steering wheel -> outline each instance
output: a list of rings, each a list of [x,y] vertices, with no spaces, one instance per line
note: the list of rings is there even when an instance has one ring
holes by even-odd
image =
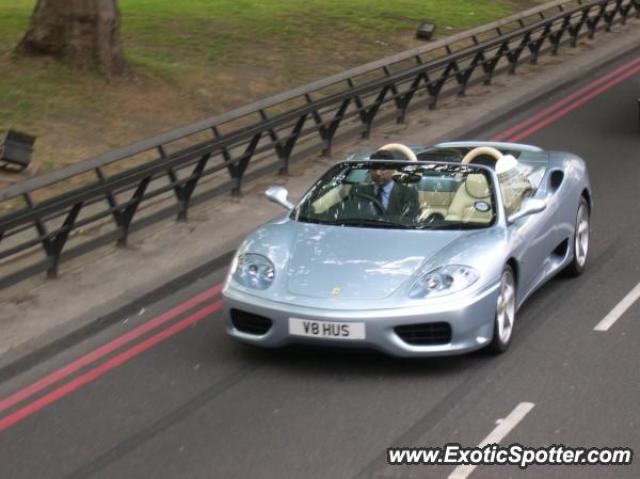
[[[385,212],[382,204],[380,200],[374,196],[361,191],[353,190],[349,193],[349,197],[354,198],[358,197],[366,200],[376,208],[376,213],[383,216]]]
[[[437,212],[433,212],[427,215],[424,211],[416,220],[423,225],[431,225],[435,223],[443,221],[446,218],[442,214]]]
[[[428,225],[439,222],[444,221],[444,216],[440,213],[430,213],[432,214],[428,215],[425,221],[425,224]]]
[[[391,152],[396,152],[402,154],[407,160],[412,161],[418,161],[416,154],[410,148],[405,145],[398,143],[391,143],[383,146],[378,149]]]

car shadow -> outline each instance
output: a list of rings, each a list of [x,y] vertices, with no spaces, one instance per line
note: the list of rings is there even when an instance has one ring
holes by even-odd
[[[438,376],[461,373],[480,365],[491,359],[491,355],[482,350],[464,355],[443,357],[401,358],[390,356],[371,349],[324,347],[309,345],[295,345],[277,349],[265,349],[243,344],[236,344],[236,352],[248,361],[259,363],[261,368],[276,369],[298,374],[333,377],[338,372],[343,375],[367,378],[391,375],[398,377],[423,377],[427,375]]]

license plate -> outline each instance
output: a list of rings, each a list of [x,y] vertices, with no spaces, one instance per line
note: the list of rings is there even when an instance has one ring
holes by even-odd
[[[290,335],[331,339],[356,340],[361,340],[365,339],[365,324],[361,322],[345,322],[323,321],[289,318],[289,331]]]

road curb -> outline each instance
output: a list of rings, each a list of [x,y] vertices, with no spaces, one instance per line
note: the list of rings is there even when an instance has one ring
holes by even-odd
[[[117,307],[113,311],[90,320],[80,319],[66,323],[46,333],[46,337],[40,336],[29,341],[5,353],[0,358],[0,383],[4,382],[27,370],[67,348],[73,346],[113,325],[124,318],[135,314],[143,307],[157,301],[170,293],[180,290],[199,279],[229,264],[235,251],[229,250],[202,264],[184,273],[132,300]]]

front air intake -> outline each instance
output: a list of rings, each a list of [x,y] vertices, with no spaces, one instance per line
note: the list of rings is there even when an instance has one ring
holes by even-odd
[[[231,309],[230,313],[233,326],[238,330],[245,333],[255,335],[263,335],[268,332],[272,325],[271,319],[259,315],[235,309]]]
[[[450,324],[446,322],[435,322],[433,323],[423,323],[399,326],[394,328],[397,335],[405,342],[412,345],[418,345],[422,346],[433,345],[441,345],[451,343],[452,331]]]

